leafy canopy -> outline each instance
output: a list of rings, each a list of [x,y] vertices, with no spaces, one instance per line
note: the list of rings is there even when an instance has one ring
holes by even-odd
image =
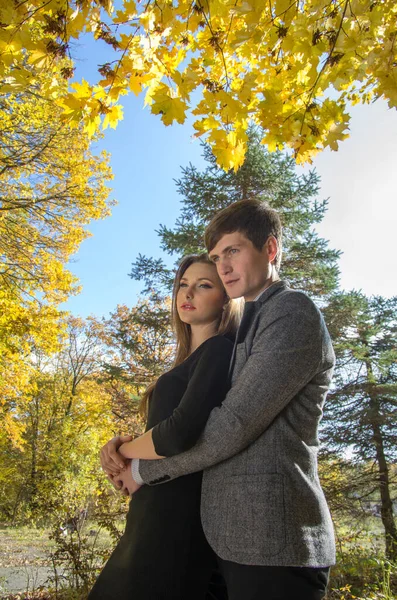
[[[33,367],[29,357],[34,349],[51,354],[58,348],[63,329],[57,305],[77,290],[76,279],[66,267],[70,258],[78,249],[81,242],[90,235],[86,228],[91,220],[105,218],[110,212],[109,189],[105,183],[112,178],[108,156],[104,153],[96,155],[92,152],[90,141],[81,128],[72,128],[61,120],[61,109],[44,95],[49,83],[57,81],[60,88],[65,86],[58,67],[51,72],[33,76],[34,68],[26,66],[34,81],[23,92],[7,93],[0,100],[0,422],[3,429],[16,445],[20,443],[22,421],[16,416],[15,407],[28,389]]]
[[[193,109],[195,136],[205,136],[218,162],[224,169],[237,168],[243,163],[247,139],[246,132],[251,120],[264,129],[263,143],[271,150],[287,146],[292,149],[298,162],[310,161],[312,156],[327,147],[337,151],[339,142],[347,137],[349,119],[347,103],[368,102],[383,96],[391,107],[397,107],[397,59],[396,2],[392,0],[305,0],[296,3],[285,0],[153,0],[143,2],[128,0],[117,2],[117,11],[110,0],[30,0],[30,2],[4,3],[0,11],[0,86],[2,93],[25,88],[33,77],[27,66],[32,63],[37,71],[50,69],[54,59],[69,56],[71,62],[63,68],[63,76],[69,80],[74,73],[71,51],[74,42],[87,33],[109,45],[109,61],[97,67],[101,78],[96,84],[85,81],[72,83],[70,92],[65,92],[53,82],[48,82],[47,96],[56,97],[67,118],[76,124],[83,118],[87,132],[93,133],[101,126],[114,128],[123,115],[119,97],[131,91],[137,95],[145,92],[145,101],[166,125],[185,122],[187,110]]]
[[[42,95],[50,81],[63,82],[56,71],[50,75],[41,74],[37,81],[22,93],[10,93],[0,99],[0,223],[0,289],[16,289],[26,296],[35,297],[40,294],[47,300],[57,302],[65,300],[72,291],[75,283],[74,277],[64,268],[70,257],[77,251],[81,242],[90,235],[84,227],[92,220],[104,218],[110,214],[109,189],[105,183],[112,177],[107,154],[94,155],[90,147],[90,141],[80,128],[71,129],[69,125],[62,122],[60,108]]]

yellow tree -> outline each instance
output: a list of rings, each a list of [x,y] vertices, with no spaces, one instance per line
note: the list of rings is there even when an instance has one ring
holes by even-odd
[[[94,319],[83,320],[71,317],[65,321],[65,337],[57,352],[50,354],[39,350],[32,352],[29,384],[13,407],[13,413],[24,430],[19,447],[10,444],[4,432],[0,433],[0,504],[3,517],[8,520],[22,514],[26,516],[49,516],[51,512],[67,509],[68,504],[83,505],[98,488],[100,471],[98,456],[99,447],[113,435],[115,427],[111,409],[111,397],[100,381],[100,367],[103,351],[103,346],[100,335],[101,327]]]
[[[39,292],[46,300],[53,302],[63,301],[73,291],[75,280],[65,267],[69,257],[77,251],[81,242],[89,235],[85,227],[92,219],[103,218],[110,214],[108,198],[109,190],[105,185],[111,174],[106,154],[94,155],[90,148],[90,141],[80,128],[72,128],[61,121],[61,110],[50,100],[41,96],[41,91],[54,74],[41,74],[39,82],[22,93],[8,94],[0,99],[0,254],[1,258],[0,285],[2,289],[16,289],[34,298]]]
[[[62,332],[62,326],[59,321],[59,311],[53,306],[45,305],[29,300],[23,300],[21,295],[14,290],[0,289],[0,412],[1,434],[4,438],[6,445],[11,443],[17,447],[21,447],[23,440],[24,425],[17,415],[17,407],[21,402],[25,394],[29,393],[32,367],[29,357],[34,348],[39,349],[43,352],[51,353],[59,347],[60,336]]]
[[[175,345],[170,323],[170,316],[171,308],[169,299],[150,298],[140,299],[134,307],[130,308],[125,305],[118,305],[116,309],[103,324],[103,341],[106,346],[106,355],[103,360],[103,381],[113,400],[113,413],[121,431],[140,432],[143,424],[138,415],[138,398],[146,388],[150,384],[171,367],[174,356]]]
[[[109,60],[98,68],[101,79],[96,82],[73,83],[67,94],[49,80],[47,94],[57,98],[67,117],[77,123],[83,118],[88,132],[96,131],[103,116],[103,127],[114,126],[122,116],[119,97],[131,91],[138,95],[143,91],[153,113],[160,115],[165,125],[184,121],[190,108],[196,118],[194,125],[197,136],[205,135],[220,165],[226,169],[239,167],[244,160],[247,128],[251,120],[266,130],[263,140],[270,150],[290,146],[299,161],[305,161],[326,146],[336,151],[339,142],[348,136],[348,103],[367,102],[383,96],[392,108],[397,106],[397,41],[395,0],[269,0],[136,0],[119,0],[116,11],[111,0],[31,0],[27,2],[4,3],[0,13],[0,90],[25,89],[32,76],[27,65],[34,64],[37,70],[49,69],[61,57],[69,56],[71,62],[62,69],[66,80],[73,76],[72,42],[88,32],[109,45]]]
[[[65,266],[71,255],[77,251],[81,241],[89,235],[85,228],[92,219],[104,218],[110,211],[109,192],[105,182],[112,177],[106,154],[94,155],[90,148],[91,142],[81,127],[73,128],[61,119],[61,110],[45,93],[49,80],[58,82],[58,87],[66,86],[57,71],[39,74],[24,92],[5,94],[0,100],[0,406],[5,430],[16,444],[21,432],[21,422],[14,418],[14,410],[28,384],[31,367],[27,358],[34,347],[49,353],[57,348],[62,329],[57,305],[77,290],[77,282]]]

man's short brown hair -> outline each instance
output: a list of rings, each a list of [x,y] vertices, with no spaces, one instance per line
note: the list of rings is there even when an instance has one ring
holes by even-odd
[[[230,205],[216,214],[206,228],[204,239],[208,254],[215,247],[224,234],[239,232],[245,235],[260,252],[266,241],[270,235],[274,236],[277,240],[279,249],[277,255],[273,261],[278,271],[281,262],[282,246],[282,228],[279,214],[274,209],[270,208],[266,202],[256,199],[249,199],[236,202]]]

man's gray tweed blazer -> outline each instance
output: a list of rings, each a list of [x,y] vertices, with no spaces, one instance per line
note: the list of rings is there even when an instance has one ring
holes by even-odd
[[[226,560],[249,565],[292,566],[329,566],[335,562],[334,532],[330,515],[317,474],[318,427],[326,394],[329,388],[335,359],[329,335],[320,312],[304,293],[291,290],[285,282],[278,282],[267,289],[256,302],[247,302],[238,335],[232,365],[232,386],[221,406],[213,409],[199,442],[187,452],[161,460],[140,462],[139,469],[142,479],[151,486],[193,472],[204,470],[202,492],[202,523],[207,539],[217,555]]]

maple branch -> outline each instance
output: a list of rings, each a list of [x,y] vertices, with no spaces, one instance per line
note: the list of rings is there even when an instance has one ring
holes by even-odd
[[[32,156],[30,156],[30,159],[25,162],[18,163],[13,165],[5,165],[0,171],[0,176],[4,174],[8,170],[27,166],[37,159],[41,155],[43,151],[45,151],[53,140],[57,136],[58,132],[53,132],[48,139],[44,145],[40,146],[37,152]]]
[[[28,14],[25,19],[23,19],[18,23],[18,27],[16,31],[22,27],[24,23],[31,19],[36,13],[41,11],[42,9],[51,4],[53,0],[49,0]],[[25,3],[27,2],[23,2],[22,4],[18,6],[18,7]]]
[[[322,75],[329,63],[336,45],[338,38],[342,28],[343,23],[349,3],[349,0],[344,1],[344,9],[341,18],[340,24],[335,36],[334,37],[330,51],[322,67],[319,72],[315,81],[311,89],[309,97],[305,105],[305,110],[302,118],[301,127],[299,133],[301,136],[306,116],[317,86]]]
[[[209,29],[212,36],[212,40],[214,40],[214,43],[221,56],[225,72],[226,84],[226,89],[230,88],[230,79],[228,75],[228,71],[223,50],[218,41],[217,36],[213,30],[211,23],[206,14],[204,9],[200,3],[202,9],[202,13]],[[208,12],[210,13],[210,8]]]

